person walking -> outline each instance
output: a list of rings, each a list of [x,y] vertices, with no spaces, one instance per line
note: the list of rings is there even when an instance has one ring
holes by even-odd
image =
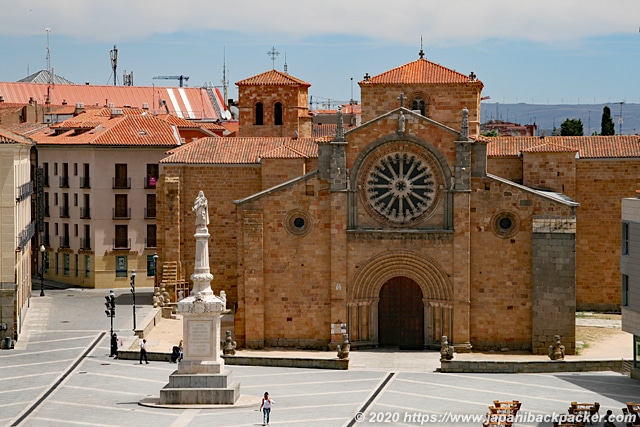
[[[114,357],[117,358],[118,340],[117,333],[116,335],[115,331],[111,337],[110,346],[110,357]]]
[[[147,342],[144,338],[140,344],[140,364],[142,364],[143,357],[146,363],[147,364],[149,364],[147,356],[146,343]]]
[[[603,427],[616,427],[615,425],[611,419],[613,416],[612,410],[607,410],[606,417],[605,415]]]
[[[271,407],[274,402],[273,401],[269,396],[269,392],[265,392],[259,410],[263,412],[263,426],[268,425],[269,423]]]

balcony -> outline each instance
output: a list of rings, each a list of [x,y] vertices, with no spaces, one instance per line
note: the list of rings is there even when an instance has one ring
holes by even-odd
[[[49,177],[48,175],[44,175],[43,184],[44,187],[50,187],[49,181]]]
[[[45,217],[50,217],[50,209],[49,205],[45,205],[43,208],[43,213]]]
[[[69,240],[70,242],[69,236],[59,236],[59,246],[62,248],[68,248],[70,247]]]
[[[59,179],[59,187],[62,188],[68,188],[69,186],[69,177],[67,176],[60,176]]]
[[[155,207],[153,208],[145,208],[144,211],[144,218],[147,219],[155,219],[156,217],[156,209]]]
[[[80,188],[87,189],[91,188],[90,183],[90,177],[80,177]]]
[[[81,207],[80,210],[80,218],[83,219],[91,219],[91,211],[90,207]]]
[[[147,189],[155,189],[156,187],[157,177],[153,177],[149,176],[144,178],[144,188]]]
[[[69,218],[69,207],[67,206],[60,206],[60,218]]]
[[[119,178],[121,177],[116,177],[112,178],[112,188],[115,189],[130,189],[131,187],[131,178],[129,177]]]
[[[49,234],[45,234],[42,236],[42,240],[41,244],[46,246],[50,246],[50,238]]]
[[[125,208],[127,209],[119,208],[113,208],[113,219],[116,220],[127,220],[131,218],[131,208]]]
[[[91,239],[89,238],[81,238],[80,241],[80,248],[84,250],[90,250],[91,248]]]
[[[129,238],[116,238],[114,239],[113,240],[113,249],[130,249],[131,247],[131,239]]]
[[[33,184],[31,181],[22,185],[17,188],[16,202],[18,203],[24,200],[33,194]]]

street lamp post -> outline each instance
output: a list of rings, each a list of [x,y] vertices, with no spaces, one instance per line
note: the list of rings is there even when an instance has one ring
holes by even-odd
[[[157,285],[157,263],[158,257],[157,253],[154,253],[153,257],[154,267],[154,287],[158,286]]]
[[[40,297],[45,296],[44,289],[44,275],[45,263],[46,249],[44,245],[41,245],[40,248],[41,255],[42,261],[41,260],[40,279]]]
[[[131,291],[133,298],[133,329],[135,332],[136,328],[136,305],[135,280],[136,274],[135,270],[132,270],[131,277],[131,284],[130,282],[131,287]]]

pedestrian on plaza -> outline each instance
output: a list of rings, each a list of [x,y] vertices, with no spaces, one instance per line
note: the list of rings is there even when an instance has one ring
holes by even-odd
[[[178,362],[182,361],[183,357],[184,350],[183,345],[183,340],[180,340],[179,345],[179,355]]]
[[[110,346],[110,357],[114,357],[117,358],[118,338],[116,333],[114,332],[111,337]]]
[[[265,392],[259,410],[263,412],[263,426],[268,425],[270,416],[271,407],[274,402],[269,396],[269,392]]]
[[[149,364],[147,356],[146,343],[147,342],[144,338],[140,344],[140,364],[142,364],[143,357],[146,363],[147,364]]]
[[[614,423],[611,420],[612,416],[613,418],[612,411],[613,410],[607,410],[606,417],[605,415],[603,427],[616,427]]]

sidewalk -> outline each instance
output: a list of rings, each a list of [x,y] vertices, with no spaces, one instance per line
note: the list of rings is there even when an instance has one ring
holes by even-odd
[[[383,348],[364,350],[351,350],[350,355],[349,370],[397,370],[419,372],[432,372],[440,367],[440,354],[436,351],[400,351],[396,349]],[[592,342],[577,355],[567,355],[565,361],[581,360],[604,360],[633,359],[633,336],[620,330],[619,321],[613,320],[591,319],[577,318],[577,325],[597,326],[611,329],[611,335],[599,342]],[[170,353],[173,346],[178,344],[182,338],[182,316],[177,315],[175,319],[162,319],[147,336],[148,352]],[[241,349],[236,352],[237,356],[258,357],[336,359],[336,351],[326,351],[275,349],[253,350]],[[456,353],[454,359],[461,361],[549,361],[547,355],[533,355],[521,352],[474,352],[470,353]],[[225,336],[226,327],[232,329],[231,319],[223,319],[220,335]]]

